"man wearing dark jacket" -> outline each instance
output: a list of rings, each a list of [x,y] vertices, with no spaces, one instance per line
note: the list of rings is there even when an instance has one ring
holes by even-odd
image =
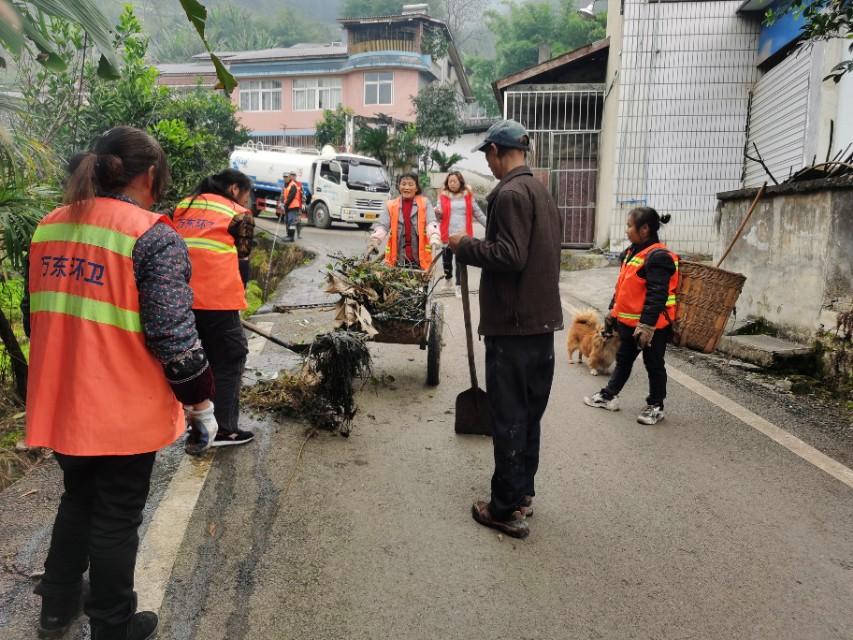
[[[561,224],[557,207],[545,187],[535,178],[525,161],[530,139],[524,128],[515,120],[503,120],[489,128],[483,143],[473,150],[484,151],[491,171],[501,181],[488,197],[488,219],[484,241],[457,233],[449,238],[450,248],[461,262],[481,268],[479,333],[485,337],[487,391],[494,418],[493,436],[495,467],[491,485],[491,500],[474,502],[472,514],[476,521],[515,537],[526,537],[529,531],[525,517],[531,514],[535,475],[538,467],[540,438],[540,421],[548,403],[554,370],[554,332],[563,328],[563,322],[558,283],[559,277]]]

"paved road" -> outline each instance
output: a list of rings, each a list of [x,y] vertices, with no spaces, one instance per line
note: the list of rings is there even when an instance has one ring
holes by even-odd
[[[557,337],[558,364],[550,407],[544,419],[542,460],[531,536],[523,542],[502,538],[470,520],[470,502],[488,493],[492,445],[487,438],[454,436],[452,411],[456,394],[468,386],[460,302],[448,296],[441,385],[425,386],[425,352],[409,346],[373,345],[375,373],[359,393],[360,412],[350,438],[323,434],[306,442],[304,425],[245,419],[260,437],[245,448],[218,452],[188,526],[164,599],[161,637],[176,640],[392,639],[479,639],[511,635],[519,639],[630,638],[773,638],[808,639],[853,638],[853,491],[686,388],[672,382],[666,421],[655,427],[641,427],[634,420],[645,393],[645,374],[640,369],[623,393],[623,411],[615,414],[583,407],[579,397],[600,387],[602,380],[565,360],[562,332]],[[321,249],[331,244],[353,252],[363,246],[363,232],[311,230],[303,241]],[[303,300],[316,264],[297,275],[298,288],[284,293],[285,300]],[[267,314],[261,319],[284,331],[295,319]],[[33,637],[9,634],[26,610],[18,608],[12,625],[0,626],[0,638]],[[254,349],[274,361],[276,348],[264,345]],[[482,343],[475,344],[482,367]],[[702,380],[716,386],[711,373]]]

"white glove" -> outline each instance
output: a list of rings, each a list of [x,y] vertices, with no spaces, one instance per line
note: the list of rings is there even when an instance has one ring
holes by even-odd
[[[196,410],[191,407],[185,406],[184,411],[189,427],[189,434],[185,443],[185,450],[187,454],[194,455],[200,455],[212,446],[218,431],[218,425],[214,413],[214,406],[211,401],[206,409]]]

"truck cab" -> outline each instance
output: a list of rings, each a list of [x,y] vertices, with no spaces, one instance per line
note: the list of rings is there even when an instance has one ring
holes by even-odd
[[[369,157],[335,153],[334,155],[325,154],[315,161],[312,171],[312,199],[309,210],[309,220],[318,227],[328,228],[333,220],[355,223],[364,228],[368,228],[378,219],[387,200],[390,190],[390,181],[381,163]]]

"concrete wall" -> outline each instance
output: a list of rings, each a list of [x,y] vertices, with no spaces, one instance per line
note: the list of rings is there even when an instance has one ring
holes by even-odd
[[[850,222],[850,213],[853,209],[853,179],[843,184],[835,183],[832,188],[826,188],[827,180],[769,188],[722,267],[727,270],[744,274],[747,279],[737,305],[738,318],[761,317],[777,325],[794,337],[809,337],[820,327],[835,328],[835,314],[853,308],[853,269],[850,258],[853,253],[853,226]],[[719,242],[715,251],[715,260],[723,253],[750,206],[755,190],[720,194]]]
[[[606,33],[609,39],[609,47],[606,76],[604,104],[599,142],[598,179],[595,219],[595,246],[606,250],[610,248],[611,216],[615,207],[614,180],[614,169],[616,165],[616,150],[620,92],[621,88],[619,72],[621,63],[623,30],[623,17],[621,13],[622,0],[608,0]],[[615,237],[617,241],[625,235],[621,233]]]
[[[485,138],[485,132],[477,132],[475,133],[466,133],[451,144],[443,144],[438,147],[443,153],[450,154],[457,153],[463,156],[463,160],[459,161],[456,165],[458,168],[472,171],[491,177],[491,172],[485,159],[485,154],[481,152],[472,152],[471,149]]]

